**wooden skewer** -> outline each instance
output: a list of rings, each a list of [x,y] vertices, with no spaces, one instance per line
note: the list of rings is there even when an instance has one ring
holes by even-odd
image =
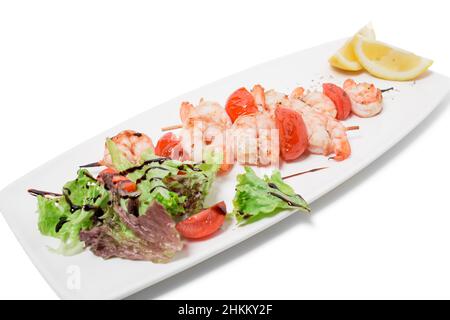
[[[61,197],[62,195],[62,194],[50,192],[38,190],[36,189],[28,189],[27,191],[30,195],[35,196],[39,196]]]
[[[164,127],[160,130],[162,131],[169,131],[179,129],[180,129],[184,126],[181,124],[177,124],[179,125],[175,125]]]
[[[361,128],[358,126],[348,126],[350,127],[346,127],[346,131],[353,131],[358,130]]]
[[[92,163],[91,163],[79,166],[81,168],[85,168],[98,167],[103,165],[99,162],[94,162]]]
[[[166,132],[164,131],[169,131],[179,129],[183,127],[182,123],[177,125],[174,125],[161,128],[161,131]],[[351,126],[346,128],[346,131],[351,131],[358,130],[361,128],[358,126]]]

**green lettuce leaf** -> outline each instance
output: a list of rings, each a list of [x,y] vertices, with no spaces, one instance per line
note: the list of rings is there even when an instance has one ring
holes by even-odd
[[[69,200],[74,206],[79,207],[86,205],[95,206],[104,209],[106,206],[109,199],[109,194],[105,188],[99,184],[95,178],[91,176],[88,170],[84,169],[80,169],[77,174],[77,178],[74,180],[66,183],[63,188],[64,193]]]
[[[128,169],[134,166],[134,164],[128,160],[124,154],[110,138],[107,138],[106,142],[106,146],[108,150],[111,157],[111,160],[114,168],[119,171],[123,171]]]
[[[166,185],[166,178],[173,176],[178,174],[181,162],[173,160],[166,160],[161,162],[150,162],[149,161],[161,158],[155,155],[150,151],[142,154],[141,158],[143,163],[147,161],[148,163],[141,168],[127,175],[128,179],[129,179],[137,184],[137,188],[140,193],[139,202],[139,214],[143,215],[154,200],[157,201],[165,207],[167,211],[173,215],[178,215],[184,213],[183,205],[185,198],[170,190]]]
[[[134,171],[127,176],[130,180],[137,183],[138,190],[141,194],[139,198],[140,205],[138,214],[143,215],[154,200],[159,201],[171,215],[177,216],[184,214],[191,214],[196,213],[202,209],[204,201],[211,187],[218,169],[221,166],[217,164],[216,159],[211,158],[203,163],[197,164],[190,162],[182,162],[170,159],[162,161],[150,162],[161,158],[150,152],[145,152],[142,156],[142,163],[147,163],[138,170]]]
[[[277,169],[270,177],[266,176],[263,179],[259,178],[251,168],[245,166],[245,173],[238,175],[237,178],[236,193],[233,202],[234,208],[233,212],[239,224],[247,224],[255,222],[261,219],[273,216],[284,210],[293,209],[309,212],[310,210],[309,206],[306,202],[300,195],[296,194],[294,190],[282,180],[281,174]]]
[[[38,213],[39,211],[38,226],[41,234],[62,240],[61,241],[60,247],[52,250],[64,255],[72,255],[83,251],[83,244],[79,239],[79,232],[82,230],[89,230],[93,225],[94,221],[93,216],[96,215],[102,216],[103,212],[107,210],[109,198],[109,193],[101,186],[97,182],[84,168],[78,172],[78,177],[74,180],[66,183],[63,189],[64,196],[47,198],[49,197],[38,196]]]
[[[183,197],[183,213],[190,215],[194,214],[202,210],[205,199],[208,194],[209,193],[214,176],[211,171],[205,171],[201,170],[199,165],[185,163],[179,167],[182,174],[174,175],[167,177],[164,181],[169,190]]]

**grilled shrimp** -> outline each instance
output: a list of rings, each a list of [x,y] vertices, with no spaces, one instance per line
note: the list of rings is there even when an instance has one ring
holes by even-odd
[[[241,164],[265,166],[271,164],[277,166],[279,162],[279,139],[273,118],[266,112],[264,113],[256,113],[248,115],[242,115],[235,121],[232,127],[232,135],[233,141],[232,145],[233,153],[237,162]]]
[[[306,92],[301,99],[312,108],[316,111],[324,114],[328,115],[333,118],[336,118],[337,112],[336,106],[331,99],[324,94],[320,92],[316,91]]]
[[[308,148],[311,153],[320,154],[327,156],[334,152],[335,156],[334,159],[339,161],[347,158],[351,155],[351,150],[346,133],[346,129],[339,121],[335,119],[336,113],[323,113],[317,108],[326,105],[330,108],[334,108],[334,112],[337,112],[334,104],[329,98],[325,96],[317,98],[321,104],[309,105],[305,102],[305,96],[310,98],[311,104],[314,100],[310,93],[305,95],[305,91],[302,87],[295,88],[289,97],[283,93],[272,90],[265,91],[260,89],[256,90],[257,95],[253,89],[252,92],[255,96],[255,100],[259,99],[263,104],[265,112],[273,119],[274,112],[277,107],[285,107],[293,109],[301,114],[307,129],[309,146]],[[313,93],[315,95],[320,93]]]
[[[185,160],[202,161],[205,151],[214,153],[219,152],[223,157],[223,162],[220,170],[224,172],[231,168],[232,161],[229,160],[230,155],[226,152],[225,132],[231,127],[231,121],[224,108],[218,103],[201,99],[197,107],[187,102],[182,103],[180,109],[180,115],[183,125],[181,133],[181,144]]]
[[[301,98],[304,92],[303,88],[297,88],[290,94],[290,107],[301,114],[305,123],[308,132],[309,150],[311,153],[320,154],[327,156],[333,152],[335,153],[334,159],[338,161],[344,160],[350,156],[351,150],[347,136],[345,127],[338,121],[329,115],[321,113],[307,105]]]
[[[136,132],[132,130],[125,130],[113,137],[111,139],[127,159],[134,164],[137,164],[139,161],[143,152],[149,149],[154,149],[154,147],[151,138],[146,135],[142,133]],[[111,156],[108,149],[105,144],[104,157],[99,163],[102,165],[109,167],[113,167]]]
[[[272,116],[278,106],[283,106],[288,107],[290,103],[287,95],[283,93],[275,91],[274,89],[266,91],[265,96],[266,103],[267,109],[270,113]]]
[[[265,91],[263,87],[258,84],[253,87],[252,92],[256,103],[260,112],[267,112],[270,116],[274,116],[275,110],[278,106],[282,106],[289,105],[289,100],[288,96],[283,93],[278,92],[274,90]]]
[[[365,118],[372,117],[378,114],[382,111],[382,94],[381,90],[375,87],[375,85],[367,83],[361,83],[357,84],[353,79],[347,79],[344,83],[343,87],[344,91],[348,94],[352,103],[352,112],[358,116]]]
[[[257,105],[259,113],[260,112],[265,112],[267,107],[266,106],[265,91],[263,87],[261,85],[257,84],[252,88],[251,92],[255,100],[256,105]]]
[[[316,154],[329,155],[333,150],[333,146],[326,125],[326,121],[323,115],[313,110],[302,101],[300,100],[292,100],[290,105],[292,109],[300,113],[302,116],[307,129],[309,146],[308,149],[311,153]]]

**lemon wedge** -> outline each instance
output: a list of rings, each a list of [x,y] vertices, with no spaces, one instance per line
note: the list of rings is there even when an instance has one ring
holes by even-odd
[[[370,39],[357,35],[353,44],[354,53],[362,66],[371,74],[380,78],[390,80],[405,81],[414,79],[424,72],[432,65],[433,61],[416,55],[401,49],[396,48],[378,41]]]
[[[353,46],[356,40],[356,34],[354,37],[346,42],[343,47],[338,50],[329,60],[329,63],[333,66],[340,69],[350,71],[358,71],[364,69],[358,61],[355,55],[353,50]],[[375,33],[371,24],[368,24],[358,31],[357,35],[360,35],[369,39],[375,40]]]

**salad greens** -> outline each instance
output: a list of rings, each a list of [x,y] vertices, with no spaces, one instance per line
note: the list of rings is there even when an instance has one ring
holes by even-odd
[[[219,167],[213,163],[200,163],[184,162],[168,159],[162,159],[151,152],[147,152],[142,155],[143,165],[137,170],[127,175],[127,178],[136,183],[138,190],[141,194],[140,199],[141,205],[139,209],[139,215],[144,214],[149,205],[155,200],[164,206],[168,212],[174,216],[178,216],[184,214],[190,215],[196,213],[202,209],[205,198],[209,192]]]
[[[309,212],[310,208],[306,201],[299,195],[295,193],[291,187],[283,181],[279,171],[275,170],[270,177],[266,176],[261,180],[250,167],[245,167],[245,173],[237,175],[236,193],[233,202],[234,208],[233,212],[238,222],[243,225],[252,223],[264,218],[273,216],[286,209],[299,209],[303,211]]]
[[[80,239],[89,247],[94,254],[105,259],[116,257],[133,260],[144,260],[151,261],[155,263],[164,263],[170,260],[175,254],[183,248],[183,243],[175,227],[175,223],[167,213],[163,206],[155,202],[149,208],[144,215],[137,217],[126,212],[126,210],[119,206],[115,206],[104,218],[104,222],[87,231],[80,231]]]
[[[134,260],[144,260],[156,262],[166,262],[177,252],[181,250],[183,245],[176,227],[176,221],[200,212],[204,209],[204,202],[222,162],[221,155],[212,153],[205,154],[205,161],[201,163],[184,162],[156,156],[151,148],[143,152],[138,163],[131,163],[122,151],[110,138],[106,142],[113,168],[102,171],[96,179],[85,169],[79,169],[76,179],[65,183],[62,194],[50,193],[32,189],[29,192],[37,196],[39,213],[38,228],[42,234],[59,239],[61,243],[59,248],[52,250],[65,255],[72,255],[78,253],[87,247],[97,256],[105,258],[117,257]],[[298,209],[309,212],[310,209],[306,201],[284,182],[279,171],[274,171],[271,176],[258,177],[251,168],[245,166],[245,172],[237,176],[237,181],[233,212],[240,225],[245,225],[276,214],[286,209]]]
[[[162,254],[160,250],[174,253],[180,247],[178,234],[174,227],[173,218],[196,213],[203,209],[203,204],[218,170],[219,166],[213,163],[201,163],[183,162],[155,156],[151,148],[143,153],[139,164],[133,164],[126,159],[121,151],[112,140],[108,139],[106,143],[113,166],[118,170],[105,173],[104,179],[93,178],[86,169],[79,170],[77,178],[64,184],[62,195],[50,194],[38,196],[38,209],[39,213],[38,226],[41,233],[61,240],[61,246],[54,251],[66,255],[73,255],[83,250],[85,243],[96,254],[105,258],[116,256],[163,262],[171,255]],[[162,249],[165,243],[154,244],[142,234],[138,234],[143,228],[131,220],[136,218],[148,228],[153,221],[148,221],[149,214],[161,221],[168,217],[158,232],[171,237],[168,241],[169,249]],[[127,192],[119,189],[114,182],[114,176],[134,182],[137,192]],[[155,206],[156,202],[161,206]]]
[[[72,255],[78,253],[83,249],[83,245],[79,239],[79,231],[91,228],[93,224],[93,216],[104,210],[107,206],[109,198],[108,192],[89,174],[86,169],[79,170],[77,179],[66,183],[63,189],[63,196],[57,197],[50,197],[38,196],[38,207],[39,211],[38,228],[42,234],[60,239],[62,244],[55,251],[65,255]]]

